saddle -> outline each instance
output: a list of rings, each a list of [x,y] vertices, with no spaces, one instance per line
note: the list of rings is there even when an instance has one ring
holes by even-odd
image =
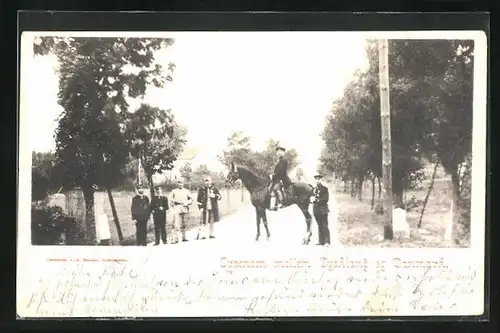
[[[293,196],[292,190],[294,182],[292,182],[290,181],[287,186],[284,185],[282,181],[280,181],[282,187],[282,191],[284,196],[284,200],[285,202],[290,200]],[[272,189],[273,181],[270,181],[267,187],[270,195],[273,196],[275,195],[273,190]]]

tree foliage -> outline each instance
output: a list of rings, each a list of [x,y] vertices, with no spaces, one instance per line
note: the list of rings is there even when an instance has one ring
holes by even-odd
[[[389,58],[393,185],[393,191],[400,199],[404,189],[414,185],[422,176],[422,168],[427,161],[437,159],[452,177],[452,183],[457,184],[457,169],[471,152],[472,143],[472,106],[473,42],[460,40],[390,40],[389,45]],[[331,114],[327,117],[323,135],[326,146],[321,157],[321,167],[345,181],[356,179],[363,180],[363,175],[370,174],[380,176],[381,164],[380,104],[378,70],[378,50],[375,41],[368,41],[366,49],[370,67],[364,72],[358,72],[346,87],[343,96],[333,103]],[[455,195],[453,200],[458,204],[459,196]]]
[[[188,182],[191,180],[192,176],[192,171],[193,173],[192,167],[190,162],[185,162],[181,168],[179,170],[180,173],[182,178],[186,181]]]
[[[249,167],[258,173],[261,177],[267,177],[273,171],[274,165],[276,162],[276,147],[278,146],[279,142],[273,139],[269,139],[265,148],[261,151],[255,150],[251,148],[251,138],[240,131],[234,131],[228,139],[226,148],[219,157],[220,162],[229,168],[231,162]],[[286,150],[285,157],[289,164],[289,172],[299,164],[297,151],[292,148]]]
[[[51,193],[58,191],[61,188],[63,180],[56,164],[56,157],[54,153],[50,152],[43,153],[41,152],[32,152],[32,201],[43,200]]]
[[[182,151],[186,143],[185,136],[187,131],[176,124],[174,117],[170,110],[165,110],[146,104],[142,104],[135,112],[128,114],[125,123],[125,136],[130,147],[131,156],[140,160],[143,167],[149,183],[152,197],[154,192],[152,178],[154,174],[159,174],[167,170],[172,170],[175,162]]]
[[[63,109],[56,131],[56,156],[64,177],[65,184],[69,186],[77,185],[83,189],[87,211],[88,242],[95,240],[95,229],[93,203],[94,185],[100,185],[109,188],[123,181],[122,171],[126,163],[130,148],[125,133],[125,124],[128,114],[127,97],[135,98],[144,96],[146,89],[150,84],[160,88],[166,82],[170,80],[174,67],[171,63],[166,70],[159,64],[154,64],[155,51],[173,44],[173,39],[132,38],[42,37],[35,40],[33,52],[37,55],[54,54],[58,60],[59,91],[58,102]]]

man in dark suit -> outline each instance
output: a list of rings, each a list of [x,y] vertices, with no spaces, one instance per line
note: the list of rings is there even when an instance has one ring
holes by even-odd
[[[221,195],[218,189],[214,185],[210,177],[206,177],[204,180],[205,186],[201,187],[198,191],[197,200],[198,207],[201,211],[202,215],[202,225],[203,235],[200,239],[205,239],[206,229],[208,221],[209,224],[209,238],[216,238],[213,234],[213,223],[219,221],[219,216],[218,201],[221,200]]]
[[[311,202],[313,203],[313,213],[318,225],[318,233],[319,243],[316,245],[321,245],[330,246],[330,234],[328,226],[328,216],[329,210],[328,206],[329,196],[329,192],[327,187],[323,185],[322,181],[323,177],[321,174],[316,174],[314,177],[316,181],[316,185],[314,189],[314,194],[311,198]]]
[[[132,215],[132,219],[135,223],[136,227],[137,246],[147,246],[147,223],[151,214],[151,210],[150,201],[148,197],[144,195],[144,189],[142,186],[138,188],[138,193],[132,200],[131,211]]]
[[[279,146],[276,149],[278,159],[274,167],[274,171],[271,177],[271,189],[276,195],[275,207],[272,209],[276,210],[283,207],[284,195],[282,185],[286,188],[290,185],[291,182],[288,176],[288,162],[284,156],[286,149],[280,146]]]
[[[160,245],[160,235],[163,244],[167,244],[166,229],[166,214],[169,208],[168,198],[162,195],[161,187],[157,186],[155,189],[155,195],[152,200],[151,206],[152,206],[154,226],[155,232],[155,245]]]

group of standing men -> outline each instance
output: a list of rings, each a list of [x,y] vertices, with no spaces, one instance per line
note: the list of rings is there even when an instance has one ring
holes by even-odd
[[[139,186],[137,195],[132,200],[131,211],[132,219],[135,223],[136,227],[136,237],[138,246],[147,246],[147,228],[148,222],[152,213],[155,233],[155,245],[160,245],[160,239],[163,244],[167,244],[167,213],[170,209],[173,214],[173,235],[172,244],[188,241],[186,237],[186,225],[189,219],[190,206],[193,202],[191,192],[185,188],[183,182],[179,180],[176,188],[171,191],[170,198],[162,194],[162,190],[159,186],[155,188],[155,194],[151,201],[144,193],[144,188]],[[200,229],[206,229],[209,224],[209,237],[214,239],[213,230],[213,223],[219,220],[218,202],[221,198],[220,193],[214,185],[209,177],[204,179],[205,185],[198,190],[197,203],[198,207],[202,214],[202,221]],[[202,239],[207,238],[203,235]]]

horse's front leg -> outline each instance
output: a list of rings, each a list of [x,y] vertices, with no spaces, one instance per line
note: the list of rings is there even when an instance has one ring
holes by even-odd
[[[308,245],[310,243],[312,235],[311,228],[312,217],[308,210],[308,206],[303,206],[305,207],[300,207],[303,213],[306,223],[306,233],[302,241],[303,246],[304,245]]]
[[[268,226],[267,219],[266,211],[267,210],[263,209],[261,214],[264,226],[266,231],[267,239],[269,241],[271,236],[270,233]]]
[[[256,208],[256,223],[257,231],[255,241],[258,241],[260,236],[260,225],[261,215],[259,211],[260,210]]]

